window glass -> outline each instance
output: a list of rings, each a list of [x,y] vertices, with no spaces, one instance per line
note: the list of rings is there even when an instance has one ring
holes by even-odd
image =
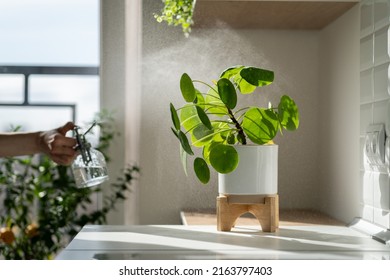
[[[0,0],[0,66],[20,66],[24,68],[31,66],[56,66],[65,67],[70,66],[99,67],[99,0]],[[57,127],[67,121],[72,120],[71,108],[55,106],[51,109],[49,105],[76,104],[76,124],[82,126],[91,120],[99,110],[99,76],[71,75],[67,76],[51,75],[38,75],[32,74],[28,76],[28,101],[30,105],[47,104],[47,106],[41,107],[28,106],[24,107],[16,107],[3,106],[8,103],[21,104],[24,100],[25,83],[24,83],[25,75],[8,74],[3,71],[0,75],[0,129],[9,128],[10,124],[15,125],[23,125],[23,129],[32,128],[46,129],[49,124]],[[43,114],[47,110],[47,115]]]
[[[0,107],[0,131],[12,131],[14,127],[19,126],[21,127],[20,131],[38,131],[51,129],[55,128],[59,126],[59,124],[63,124],[69,120],[72,116],[72,112],[71,108],[51,107]],[[31,116],[34,116],[32,121]]]
[[[0,44],[1,48],[0,57],[0,64],[47,65],[56,65],[63,66],[70,65],[74,66],[83,65],[98,66],[99,62],[99,0],[0,0]]]
[[[24,77],[23,75],[11,74],[4,74],[0,75],[0,103],[23,103],[24,95]]]
[[[94,113],[99,110],[99,98],[97,98],[97,94],[99,91],[99,80],[98,76],[75,76],[71,75],[67,76],[49,75],[31,75],[29,79],[29,103],[33,104],[36,103],[76,104],[76,120],[80,126],[85,122],[91,121],[94,116]]]
[[[99,0],[0,0],[0,127],[0,132],[10,131],[16,126],[21,126],[21,131],[38,131],[56,128],[73,119],[74,107],[68,105],[75,105],[76,116],[75,123],[83,128],[89,122],[99,110],[99,76],[71,75],[64,76],[47,74],[43,75],[29,72],[32,68],[40,70],[45,66],[62,67],[99,67],[99,34],[100,30],[99,15]],[[97,142],[98,133],[88,137],[92,145]],[[11,73],[11,68],[1,66],[19,66],[14,68],[15,73],[24,72],[19,74]],[[27,89],[27,100],[25,100],[25,89]],[[21,105],[24,101],[28,102],[27,106]],[[97,196],[93,196],[92,200],[97,201]],[[28,85],[23,81],[28,77]],[[0,207],[2,202],[0,197]]]

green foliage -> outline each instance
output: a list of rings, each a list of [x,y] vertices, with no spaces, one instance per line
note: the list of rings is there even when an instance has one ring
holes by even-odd
[[[261,145],[271,143],[275,136],[284,129],[294,131],[299,127],[299,115],[298,108],[293,99],[286,95],[282,96],[277,107],[262,108],[254,106],[246,108],[236,108],[238,101],[237,91],[242,94],[252,94],[257,88],[269,85],[274,81],[274,72],[256,67],[235,66],[229,68],[222,72],[219,79],[213,86],[202,81],[192,80],[188,74],[184,73],[180,80],[180,88],[183,98],[188,103],[180,108],[176,109],[173,104],[170,104],[171,115],[173,124],[172,131],[180,141],[181,147],[181,157],[184,169],[187,175],[187,155],[195,155],[191,147],[201,148],[203,158],[197,157],[194,162],[194,171],[199,180],[203,183],[207,183],[210,178],[210,164],[218,173],[228,173],[234,171],[239,162],[239,157],[234,144],[247,144],[248,138],[252,143]],[[207,93],[202,93],[195,87],[195,83],[206,85],[209,89]]]
[[[242,127],[245,133],[251,141],[255,143],[260,145],[265,144],[272,140],[276,136],[279,126],[279,122],[277,114],[273,109],[268,109],[255,107],[251,107],[245,114],[243,118]]]
[[[103,197],[101,209],[91,209],[93,199],[103,192],[100,186],[89,188],[80,188],[76,186],[70,167],[56,165],[47,156],[26,157],[6,158],[0,160],[0,196],[3,200],[3,204],[0,208],[0,227],[4,230],[9,229],[8,233],[14,235],[14,239],[0,241],[0,258],[11,259],[50,259],[86,224],[101,224],[106,223],[107,214],[114,209],[117,203],[126,199],[125,194],[130,191],[131,183],[136,179],[140,169],[134,165],[127,166],[119,177],[111,183],[109,190]],[[113,118],[105,114],[98,116],[97,120],[100,129],[98,149],[107,157],[107,151],[113,139],[119,134],[114,131]]]
[[[210,177],[210,171],[207,165],[207,164],[203,158],[197,157],[194,161],[194,169],[196,173],[197,176],[202,183],[206,183],[209,181]]]
[[[160,15],[158,14],[154,14],[155,19],[160,23],[164,21],[169,25],[178,26],[180,25],[185,36],[188,37],[191,31],[191,27],[193,24],[193,13],[195,4],[195,0],[162,0],[164,6],[162,10]]]

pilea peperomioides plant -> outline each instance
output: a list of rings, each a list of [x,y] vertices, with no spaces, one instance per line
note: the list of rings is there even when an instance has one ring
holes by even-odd
[[[202,155],[195,158],[194,163],[194,170],[197,177],[204,185],[210,181],[210,165],[218,172],[225,174],[234,171],[239,163],[239,156],[234,145],[239,144],[244,145],[251,144],[260,145],[273,144],[273,140],[278,132],[282,133],[283,129],[293,131],[299,127],[299,115],[298,108],[293,99],[286,95],[282,96],[277,107],[273,107],[270,102],[268,107],[257,107],[253,106],[241,108],[237,108],[238,92],[243,95],[253,93],[257,88],[272,84],[275,72],[254,67],[236,66],[229,68],[222,72],[218,80],[211,85],[202,81],[191,79],[187,73],[182,74],[180,81],[180,87],[182,95],[187,104],[177,110],[171,102],[170,109],[173,124],[172,131],[180,142],[180,152],[184,169],[187,175],[187,155],[194,155],[192,147],[202,149]],[[207,87],[207,92],[203,93],[196,88],[194,84],[201,84]]]

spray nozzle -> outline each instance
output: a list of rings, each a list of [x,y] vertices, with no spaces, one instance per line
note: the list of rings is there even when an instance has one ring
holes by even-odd
[[[77,141],[77,145],[74,149],[79,150],[83,160],[84,164],[87,165],[92,161],[91,152],[90,153],[91,144],[86,140],[85,135],[90,132],[93,127],[98,123],[94,122],[86,131],[84,134],[80,134],[79,131],[80,127],[76,126],[74,129],[76,141]]]

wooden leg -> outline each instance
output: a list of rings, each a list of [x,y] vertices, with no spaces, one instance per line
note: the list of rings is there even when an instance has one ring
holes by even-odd
[[[218,231],[230,231],[231,229],[235,225],[236,221],[243,213],[248,212],[248,208],[246,205],[234,204],[229,204],[228,202],[228,198],[225,196],[221,196],[217,198],[217,227]]]
[[[265,203],[263,204],[253,204],[249,206],[249,212],[253,214],[258,220],[262,228],[262,231],[267,232],[275,232],[279,225],[278,201],[278,200],[277,196],[275,197],[266,197],[265,199]]]
[[[266,197],[264,199],[264,203],[252,203],[248,204],[238,203],[229,203],[227,196],[221,196],[217,197],[217,227],[218,231],[230,231],[235,224],[237,219],[244,213],[249,212],[253,214],[257,219],[261,225],[262,231],[267,232],[275,232],[279,225],[279,202],[278,195],[274,196]]]

